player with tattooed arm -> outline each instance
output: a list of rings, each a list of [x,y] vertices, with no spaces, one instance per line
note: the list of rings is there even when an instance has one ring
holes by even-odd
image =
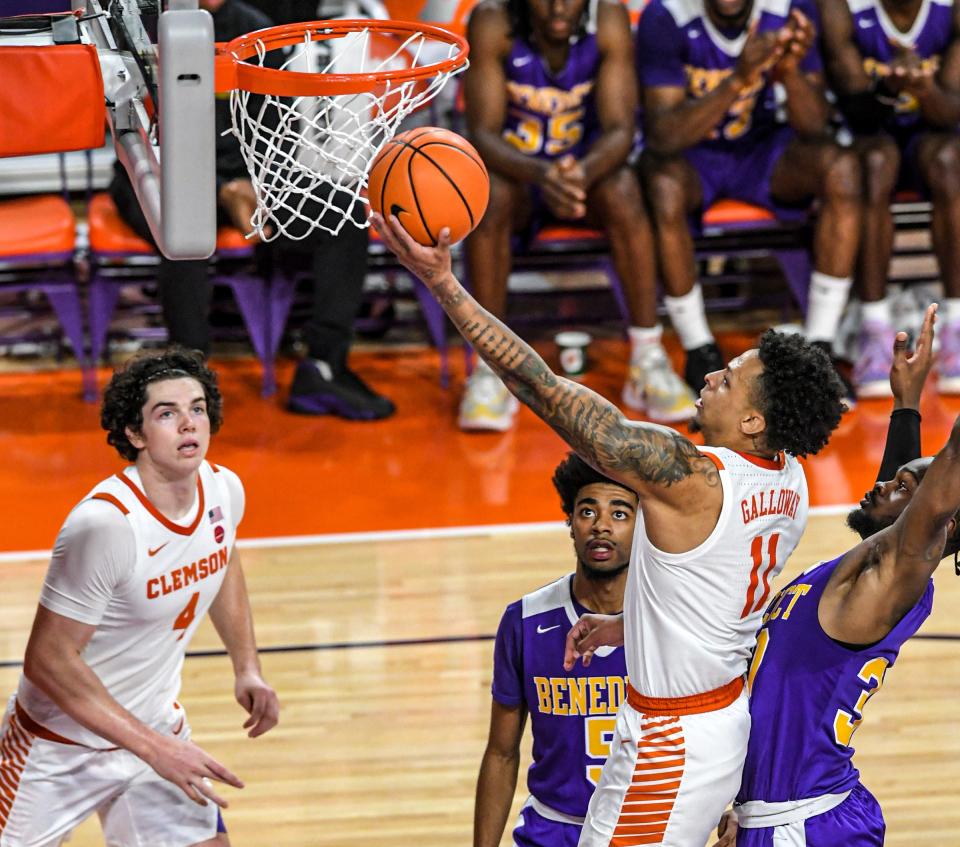
[[[636,491],[640,504],[622,616],[583,616],[569,633],[565,663],[570,669],[581,654],[587,662],[599,646],[624,643],[630,685],[618,715],[611,751],[589,807],[579,843],[584,846],[657,844],[684,847],[704,843],[739,786],[750,722],[743,680],[770,584],[797,543],[806,523],[808,504],[806,481],[796,457],[820,451],[841,418],[843,389],[826,354],[797,335],[766,332],[758,345],[706,377],[693,427],[702,432],[707,446],[699,448],[674,429],[627,419],[617,407],[580,384],[556,376],[533,349],[475,302],[452,273],[447,231],[434,249],[415,244],[396,219],[373,215],[372,221],[401,262],[424,281],[464,336],[517,396],[597,470]]]

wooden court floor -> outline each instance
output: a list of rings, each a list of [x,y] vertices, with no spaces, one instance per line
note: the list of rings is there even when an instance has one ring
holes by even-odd
[[[222,655],[192,656],[186,662],[182,697],[198,742],[245,779],[247,788],[229,793],[231,806],[225,817],[234,845],[342,847],[359,843],[447,847],[470,844],[474,785],[486,737],[490,697],[492,637],[505,604],[573,567],[569,538],[560,526],[543,531],[245,549],[244,556],[266,673],[282,700],[281,724],[273,732],[252,742],[241,733],[241,711],[233,701],[230,665]],[[872,698],[856,737],[857,757],[865,782],[884,804],[891,847],[960,844],[960,805],[955,801],[960,777],[960,736],[955,727],[955,702],[960,679],[956,610],[960,601],[960,583],[946,562],[938,574],[935,610],[919,637],[905,647],[879,695]],[[5,612],[0,621],[0,689],[12,692],[44,567],[42,560],[0,563]],[[805,537],[780,580],[849,546],[852,538],[837,515],[813,517]],[[70,847],[102,845],[97,823],[91,821],[76,832]],[[192,644],[192,651],[215,650],[220,645],[207,622]],[[521,771],[529,764],[529,733]]]

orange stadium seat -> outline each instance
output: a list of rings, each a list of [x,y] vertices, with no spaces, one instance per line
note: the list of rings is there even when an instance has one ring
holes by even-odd
[[[47,298],[81,367],[84,398],[94,399],[96,392],[95,375],[85,345],[83,314],[75,271],[76,221],[73,211],[63,196],[43,195],[0,201],[0,289],[7,292],[41,291]]]

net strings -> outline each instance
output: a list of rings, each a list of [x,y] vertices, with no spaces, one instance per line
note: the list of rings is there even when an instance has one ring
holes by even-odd
[[[252,231],[266,242],[281,236],[300,241],[319,228],[335,236],[347,222],[362,228],[368,226],[366,208],[367,173],[374,158],[414,110],[432,100],[459,69],[440,72],[425,80],[382,81],[369,92],[348,95],[284,97],[234,90],[230,96],[232,128],[226,132],[237,138],[257,196],[257,207],[251,221]],[[292,48],[278,69],[286,71],[355,74],[414,68],[453,57],[459,48],[416,33],[402,41],[377,35],[365,28],[341,38],[316,41],[308,30],[303,41]],[[255,60],[262,66],[270,60],[262,41],[257,42]]]

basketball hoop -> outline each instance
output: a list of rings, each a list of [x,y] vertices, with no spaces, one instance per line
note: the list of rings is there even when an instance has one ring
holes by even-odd
[[[282,235],[295,240],[304,239],[318,227],[336,235],[347,220],[359,227],[367,227],[366,202],[367,174],[372,160],[410,114],[437,95],[450,77],[466,68],[468,49],[465,39],[438,27],[417,22],[361,19],[320,21],[266,28],[218,46],[216,91],[231,93],[232,133],[238,141],[258,199],[251,226],[264,242]]]

